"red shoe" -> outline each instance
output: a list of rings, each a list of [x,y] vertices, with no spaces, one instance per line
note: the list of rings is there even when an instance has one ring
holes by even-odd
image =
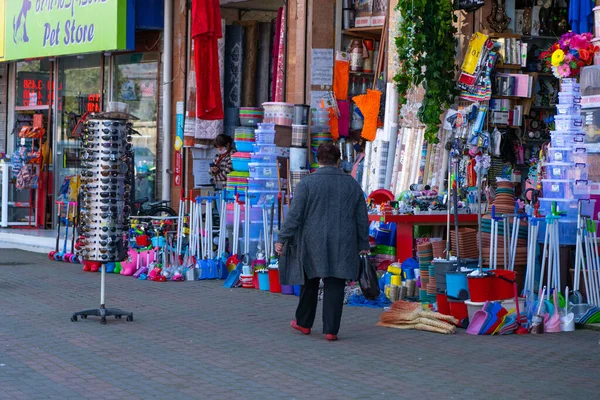
[[[311,333],[311,329],[309,328],[305,328],[298,325],[296,320],[292,320],[291,323],[291,327],[301,332],[306,335],[308,335]]]
[[[326,339],[329,341],[337,341],[338,339],[337,335],[333,334],[326,334]]]

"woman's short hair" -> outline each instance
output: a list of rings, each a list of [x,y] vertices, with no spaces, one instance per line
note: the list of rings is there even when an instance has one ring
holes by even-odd
[[[214,143],[214,147],[229,147],[233,142],[233,141],[232,137],[224,134],[220,134],[215,138]]]
[[[324,143],[318,146],[317,153],[317,160],[320,165],[329,166],[333,166],[337,165],[340,159],[341,155],[340,151],[338,147],[332,143]]]

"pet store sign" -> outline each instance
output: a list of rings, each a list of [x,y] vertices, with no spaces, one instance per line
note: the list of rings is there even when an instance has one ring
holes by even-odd
[[[128,49],[133,39],[132,30],[128,30],[128,0],[0,0],[1,11],[0,16],[4,15],[4,31],[0,36],[3,41],[0,50],[4,47],[4,60],[14,60],[32,58]]]

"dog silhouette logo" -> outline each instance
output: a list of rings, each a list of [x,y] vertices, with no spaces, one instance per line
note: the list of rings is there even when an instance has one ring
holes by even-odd
[[[22,5],[19,14],[13,17],[13,40],[16,45],[19,41],[25,43],[29,42],[29,38],[27,34],[27,15],[32,5],[30,0],[22,0]]]

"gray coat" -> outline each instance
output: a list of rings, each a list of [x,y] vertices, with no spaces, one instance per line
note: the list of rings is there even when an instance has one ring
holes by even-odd
[[[368,230],[369,223],[366,202],[360,185],[351,176],[344,174],[338,167],[322,167],[312,174],[302,179],[296,187],[290,208],[278,237],[278,242],[284,244],[284,251],[279,263],[281,284],[294,285],[304,284],[304,273],[308,279],[332,277],[351,280],[357,279],[359,272],[359,252],[370,248]]]

